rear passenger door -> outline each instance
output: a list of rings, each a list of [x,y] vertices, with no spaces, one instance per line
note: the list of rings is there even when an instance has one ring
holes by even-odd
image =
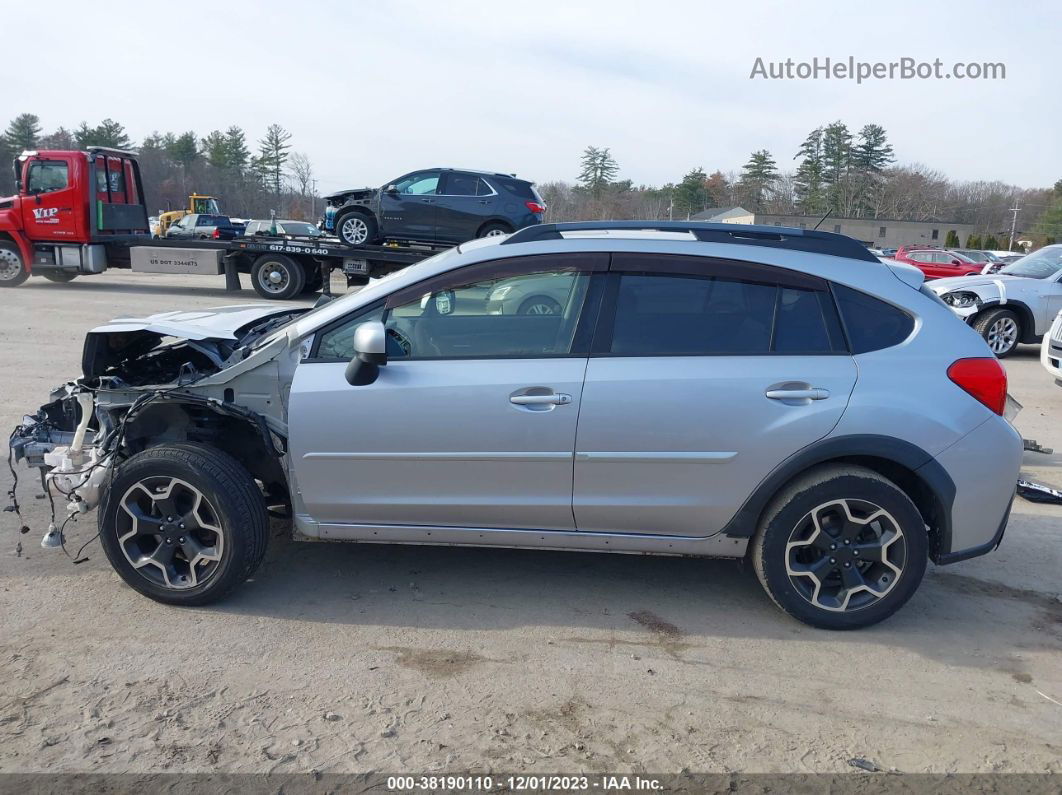
[[[578,530],[587,531],[707,536],[722,529],[761,480],[784,459],[830,432],[843,413],[856,379],[856,368],[847,348],[828,283],[804,274],[768,266],[700,257],[615,254],[583,389],[574,467],[574,513]]]
[[[476,237],[480,228],[493,213],[497,195],[490,185],[478,175],[459,172],[447,172],[444,176],[437,202],[436,229],[436,239],[441,242],[461,243]]]

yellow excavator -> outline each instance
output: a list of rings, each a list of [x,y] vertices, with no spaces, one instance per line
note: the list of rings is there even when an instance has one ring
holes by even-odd
[[[222,215],[216,197],[192,193],[188,198],[188,209],[172,210],[159,213],[157,226],[153,233],[154,237],[165,237],[168,228],[186,215],[191,214],[201,214]]]

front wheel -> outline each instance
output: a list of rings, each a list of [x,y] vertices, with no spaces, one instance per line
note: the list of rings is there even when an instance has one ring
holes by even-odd
[[[218,600],[248,578],[259,566],[265,554],[269,526],[265,503],[254,479],[234,458],[213,448],[189,443],[151,448],[132,457],[119,467],[98,512],[101,544],[113,568],[130,587],[155,601],[177,605],[202,605]]]
[[[488,224],[481,228],[477,236],[478,238],[493,237],[507,235],[512,233],[512,228],[504,224],[498,223]]]
[[[302,292],[306,281],[306,271],[301,264],[286,256],[269,254],[258,257],[251,269],[251,279],[254,290],[265,299],[286,300],[294,298]]]
[[[868,469],[856,466],[825,466],[808,473],[778,495],[767,510],[752,544],[752,561],[759,580],[773,601],[786,613],[811,626],[835,630],[854,629],[872,625],[892,615],[914,594],[925,572],[929,541],[923,518],[911,499],[893,482]]]
[[[375,219],[364,213],[358,212],[350,212],[336,219],[335,226],[337,236],[348,245],[356,246],[376,243],[378,235],[378,226]]]
[[[12,287],[20,285],[28,279],[29,275],[23,266],[22,259],[18,249],[12,243],[0,242],[0,287]]]
[[[1004,358],[1013,353],[1019,342],[1021,334],[1020,321],[1017,315],[1009,309],[997,309],[986,312],[976,319],[974,326],[975,330],[983,337],[997,358]]]

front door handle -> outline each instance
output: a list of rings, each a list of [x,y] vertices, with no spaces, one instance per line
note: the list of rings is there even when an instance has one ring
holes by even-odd
[[[777,400],[821,400],[829,398],[830,394],[828,390],[819,388],[787,389],[770,389],[765,392],[765,396],[770,399]]]
[[[510,396],[510,403],[517,405],[566,405],[572,403],[572,395],[564,393],[554,393],[552,394],[523,394]]]

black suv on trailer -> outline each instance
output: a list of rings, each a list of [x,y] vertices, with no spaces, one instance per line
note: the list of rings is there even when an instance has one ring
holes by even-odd
[[[546,207],[531,182],[500,173],[437,168],[412,172],[394,180],[385,187],[345,190],[326,196],[327,205],[323,228],[350,245],[374,244],[386,239],[393,239],[432,243],[457,244],[475,238],[509,233],[541,222]]]

